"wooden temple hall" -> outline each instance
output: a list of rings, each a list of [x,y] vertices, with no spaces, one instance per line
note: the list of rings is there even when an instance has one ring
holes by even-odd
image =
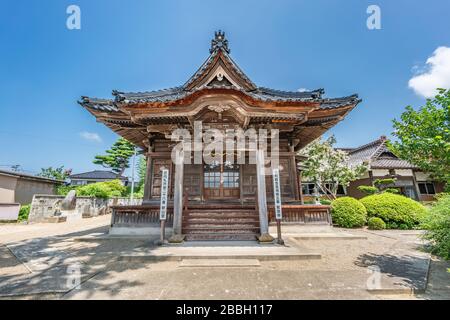
[[[245,161],[240,163],[229,161],[225,152],[212,151],[217,160],[212,163],[173,163],[171,153],[178,142],[172,140],[172,133],[177,129],[183,129],[194,135],[195,123],[201,122],[203,130],[215,129],[224,132],[231,129],[256,129],[277,130],[278,148],[283,224],[331,223],[329,207],[317,205],[305,205],[302,199],[301,176],[298,151],[317,138],[344,118],[360,101],[357,95],[339,98],[324,98],[324,89],[305,92],[282,91],[256,86],[231,58],[229,44],[224,33],[219,31],[212,40],[209,57],[185,84],[173,88],[144,92],[127,92],[113,91],[113,99],[103,99],[83,97],[79,103],[102,123],[140,148],[147,158],[147,172],[144,198],[141,206],[113,206],[111,232],[128,232],[133,234],[159,232],[160,199],[162,182],[162,169],[169,169],[167,225],[167,231],[173,241],[190,240],[250,240],[271,241],[268,228],[275,220],[272,176],[261,174],[268,165],[268,152],[257,152],[256,162]],[[246,141],[243,151],[247,160],[251,151],[250,141]],[[269,133],[268,141],[269,151],[272,137]]]

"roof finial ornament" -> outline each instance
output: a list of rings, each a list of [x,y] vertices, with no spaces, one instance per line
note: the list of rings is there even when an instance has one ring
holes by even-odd
[[[228,41],[225,37],[225,32],[219,30],[215,32],[215,37],[211,42],[211,47],[210,52],[211,54],[215,51],[220,49],[226,52],[226,53],[230,53],[230,49],[228,47]]]

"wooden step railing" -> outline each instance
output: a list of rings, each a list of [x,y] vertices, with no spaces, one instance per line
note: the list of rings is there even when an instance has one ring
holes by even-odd
[[[330,210],[330,206],[320,205],[282,205],[282,212],[283,218],[281,222],[291,224],[327,224],[331,226],[332,222]],[[268,208],[269,223],[276,223],[275,214],[275,210],[273,205],[269,205]]]
[[[111,207],[112,211],[111,224],[112,227],[122,227],[145,226],[160,226],[160,207],[157,205],[142,205],[140,206],[115,206]],[[166,226],[171,227],[173,224],[173,205],[167,207],[167,219]]]

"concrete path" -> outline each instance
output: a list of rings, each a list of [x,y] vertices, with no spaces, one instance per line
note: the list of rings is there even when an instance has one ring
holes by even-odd
[[[154,248],[140,247],[121,255],[119,260],[128,261],[181,261],[184,259],[256,259],[261,261],[276,260],[290,260],[321,259],[320,253],[297,246],[289,245],[283,246],[272,244],[261,245],[256,242],[250,242],[218,243],[206,241],[204,242],[187,242],[181,245],[165,245]]]
[[[88,236],[89,241],[79,241],[80,237],[93,234],[104,234],[108,229],[109,217],[105,216],[66,224],[32,225],[0,225],[0,280],[0,297],[6,298],[103,299],[399,299],[450,299],[450,263],[438,260],[431,260],[429,276],[427,280],[429,255],[421,251],[422,242],[417,232],[348,230],[333,229],[333,235],[325,236],[320,232],[291,227],[289,231],[295,238],[287,241],[289,251],[320,253],[321,259],[267,261],[263,259],[205,259],[199,255],[195,261],[187,255],[178,261],[122,260],[124,256],[134,253],[147,255],[151,252],[183,251],[189,250],[190,256],[201,251],[211,254],[223,247],[222,243],[209,244],[205,249],[205,243],[191,243],[181,247],[157,247],[153,244],[155,239],[126,239]],[[246,243],[243,250],[228,243],[224,250],[235,255],[240,251],[275,250],[269,247],[259,249],[256,243]],[[417,293],[411,294],[411,289],[415,289]]]

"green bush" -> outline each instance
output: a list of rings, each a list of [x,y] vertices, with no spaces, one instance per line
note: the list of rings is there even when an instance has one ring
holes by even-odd
[[[27,221],[30,211],[31,205],[22,205],[20,208],[18,219],[18,221]]]
[[[56,187],[56,194],[59,195],[65,196],[72,190],[76,190],[76,187],[72,186],[61,185]]]
[[[332,201],[325,199],[321,199],[320,202],[322,205],[331,205]]]
[[[379,192],[378,188],[373,186],[361,185],[363,186],[358,186],[357,189],[361,192],[367,195],[370,195],[375,194]]]
[[[126,192],[126,187],[123,186],[119,179],[111,181],[96,183],[77,188],[77,196],[88,196],[106,199],[106,198],[123,196]]]
[[[398,189],[394,188],[388,188],[382,191],[384,192],[396,194],[399,194],[400,192]]]
[[[349,228],[358,227],[365,225],[367,217],[367,213],[365,207],[357,200],[353,198],[349,197],[344,197],[336,199],[332,203],[332,218],[334,223],[341,227]]]
[[[368,219],[368,228],[372,230],[381,230],[386,229],[386,223],[380,218],[376,217],[372,217]]]
[[[379,217],[385,222],[388,228],[395,229],[411,229],[417,227],[422,220],[426,216],[427,212],[426,208],[419,203],[407,197],[386,192],[384,193],[368,196],[360,200],[367,210],[368,217]]]
[[[385,187],[387,186],[391,186],[395,184],[396,180],[395,178],[387,178],[385,179],[377,179],[374,181],[374,185],[379,188]]]
[[[439,198],[437,202],[430,210],[429,215],[423,220],[422,226],[426,231],[424,238],[431,241],[431,252],[440,256],[446,259],[450,259],[450,195],[446,195]]]

